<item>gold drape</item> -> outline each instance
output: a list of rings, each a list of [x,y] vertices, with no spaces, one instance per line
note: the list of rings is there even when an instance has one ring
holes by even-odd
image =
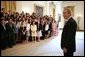
[[[13,12],[16,11],[16,1],[1,1],[1,7],[3,4],[3,9],[4,7],[7,13],[10,9],[12,13]]]

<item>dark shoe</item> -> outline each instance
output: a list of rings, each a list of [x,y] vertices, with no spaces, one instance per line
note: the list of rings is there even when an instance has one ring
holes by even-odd
[[[9,48],[12,48],[12,46],[9,46]]]
[[[7,48],[2,48],[2,50],[5,50]]]

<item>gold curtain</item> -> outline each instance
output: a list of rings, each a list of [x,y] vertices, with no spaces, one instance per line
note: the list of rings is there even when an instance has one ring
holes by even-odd
[[[13,12],[16,11],[16,1],[2,1],[4,4],[3,8],[4,7],[6,11],[7,13],[10,9],[12,13]],[[2,7],[2,4],[1,5]]]

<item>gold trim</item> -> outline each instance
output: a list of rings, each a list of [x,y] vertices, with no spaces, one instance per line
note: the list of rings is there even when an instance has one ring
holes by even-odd
[[[55,20],[55,8],[53,8],[53,17]]]

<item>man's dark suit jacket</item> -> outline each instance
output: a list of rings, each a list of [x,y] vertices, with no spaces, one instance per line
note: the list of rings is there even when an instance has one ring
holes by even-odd
[[[75,43],[76,45],[75,41],[75,37],[76,33],[77,25],[74,19],[71,17],[67,22],[64,27],[62,32],[61,41],[61,48],[65,48],[64,47],[68,49],[70,51],[75,52],[76,51],[76,47]]]

